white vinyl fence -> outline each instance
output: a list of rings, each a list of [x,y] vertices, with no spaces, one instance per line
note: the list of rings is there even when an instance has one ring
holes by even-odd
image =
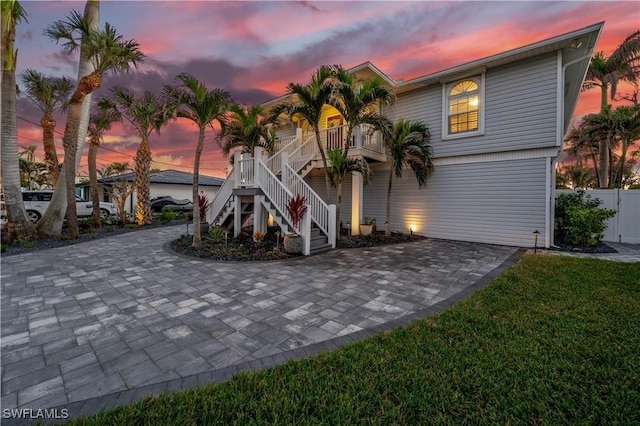
[[[603,240],[605,241],[635,244],[640,244],[640,190],[608,189],[586,190],[584,195],[589,195],[593,198],[599,198],[602,202],[601,207],[616,210],[617,214],[612,218],[608,220]],[[575,192],[571,190],[556,190],[556,194]]]

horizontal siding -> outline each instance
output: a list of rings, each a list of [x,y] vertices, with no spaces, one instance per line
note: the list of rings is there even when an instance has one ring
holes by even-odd
[[[552,54],[519,63],[488,70],[485,76],[485,135],[442,141],[442,84],[399,95],[395,104],[385,110],[392,120],[396,121],[400,118],[424,121],[430,129],[435,157],[443,157],[554,146],[556,142],[556,122],[557,118],[556,97],[556,56]]]
[[[296,136],[296,125],[292,123],[287,123],[287,124],[283,126],[278,128],[276,133],[278,138],[285,138],[292,137]]]
[[[305,177],[305,180],[320,197],[328,204],[337,204],[337,189],[332,187],[330,197],[327,197],[326,192],[326,184],[323,169],[315,169]],[[342,198],[340,216],[341,220],[345,223],[351,220],[350,214],[351,210],[352,182],[351,175],[348,175],[345,179],[342,186]]]
[[[542,233],[538,241],[544,241],[545,223],[545,157],[537,159],[479,163],[437,167],[426,188],[419,189],[414,177],[408,169],[402,179],[394,179],[391,200],[391,229],[408,232],[410,227],[417,233],[427,237],[518,246],[533,246],[533,231],[538,230]],[[375,177],[373,183],[364,189],[364,215],[376,217],[378,223],[385,223],[388,164],[376,164],[374,168]]]

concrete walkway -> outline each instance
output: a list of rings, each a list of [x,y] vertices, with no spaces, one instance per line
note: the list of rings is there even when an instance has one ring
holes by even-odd
[[[290,260],[259,263],[216,262],[183,257],[166,250],[163,245],[185,231],[184,225],[139,231],[85,243],[28,254],[5,256],[1,258],[2,300],[2,408],[44,409],[54,407],[65,408],[71,419],[162,392],[190,388],[198,383],[223,382],[239,371],[270,367],[283,362],[330,350],[439,311],[476,291],[513,263],[524,251],[512,247],[434,240],[366,249],[335,250],[321,255]],[[23,420],[2,418],[3,424],[20,424]]]

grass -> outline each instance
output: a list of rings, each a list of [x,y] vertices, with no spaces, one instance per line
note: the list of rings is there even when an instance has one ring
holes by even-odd
[[[523,259],[485,288],[464,301],[439,314],[328,353],[298,361],[292,361],[272,369],[236,375],[228,382],[143,400],[72,422],[86,425],[123,424],[357,424],[640,424],[640,265],[556,256],[526,255]]]

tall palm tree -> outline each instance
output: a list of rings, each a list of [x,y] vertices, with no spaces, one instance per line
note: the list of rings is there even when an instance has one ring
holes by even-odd
[[[97,112],[91,115],[87,133],[90,139],[90,143],[88,155],[88,165],[90,189],[92,204],[94,227],[100,228],[102,224],[99,204],[100,200],[98,192],[97,174],[97,152],[103,138],[104,132],[110,130],[112,123],[120,120],[120,116],[117,111],[114,111],[104,106],[100,109],[100,104]]]
[[[393,126],[393,130],[387,133],[385,144],[391,158],[391,165],[389,175],[387,196],[385,234],[390,234],[391,200],[392,183],[394,175],[399,178],[402,177],[403,170],[407,166],[411,168],[418,182],[419,189],[426,185],[428,179],[433,171],[433,157],[432,148],[430,144],[430,133],[426,124],[419,121],[412,121],[401,119]]]
[[[362,175],[364,185],[368,185],[371,180],[372,173],[367,162],[361,158],[347,157],[346,151],[340,148],[336,148],[328,151],[328,159],[331,164],[329,168],[329,174],[332,180],[332,185],[337,188],[337,196],[336,215],[337,223],[340,223],[340,209],[342,198],[342,186],[344,178],[351,173],[358,173]]]
[[[128,71],[144,58],[136,40],[125,40],[109,23],[105,24],[104,30],[92,30],[87,19],[74,10],[65,21],[58,21],[45,29],[45,34],[54,40],[63,42],[64,49],[68,52],[76,52],[82,45],[83,51],[92,63],[94,71],[80,78],[76,88],[71,97],[63,141],[65,156],[63,168],[66,188],[61,190],[58,184],[47,210],[38,225],[39,233],[60,235],[64,210],[59,202],[55,201],[61,193],[65,193],[69,234],[70,239],[78,238],[79,234],[75,198],[75,175],[79,158],[77,156],[78,140],[81,124],[84,97],[101,87],[103,73],[109,71]]]
[[[588,90],[596,87],[600,87],[601,95],[601,112],[603,112],[608,104],[609,97],[613,100],[617,92],[617,87],[620,81],[636,82],[639,70],[637,61],[640,59],[640,30],[636,30],[622,41],[609,57],[602,52],[597,52],[591,60],[583,85],[582,90]]]
[[[1,98],[1,127],[2,179],[8,223],[8,237],[10,241],[26,238],[33,238],[35,234],[35,229],[29,220],[25,210],[21,192],[16,115],[16,80],[15,75],[17,52],[14,48],[15,33],[16,25],[21,21],[26,19],[26,15],[20,4],[13,0],[7,0],[0,3],[0,8],[2,26],[1,35],[2,44],[0,51],[2,65]]]
[[[602,52],[597,52],[591,60],[583,85],[582,90],[588,90],[599,86],[601,93],[601,113],[605,113],[608,107],[609,91],[611,100],[616,96],[618,83],[622,81],[636,82],[640,70],[638,64],[640,57],[640,30],[636,30],[622,41],[609,57]],[[599,167],[600,171],[599,186],[605,188],[609,186],[609,164],[610,160],[609,147],[606,140],[599,140]]]
[[[194,227],[193,246],[198,248],[201,244],[200,222],[199,195],[199,171],[201,154],[204,146],[205,130],[207,126],[213,127],[214,121],[222,123],[231,103],[231,98],[229,93],[221,89],[207,89],[205,85],[192,76],[186,73],[181,73],[176,78],[181,84],[177,86],[165,85],[164,92],[168,99],[178,107],[177,116],[194,122],[199,127],[199,132],[194,161],[193,186],[193,221]]]
[[[283,103],[276,106],[273,111],[274,117],[278,117],[281,113],[285,113],[291,119],[297,118],[306,123],[313,129],[318,147],[323,163],[327,195],[330,193],[330,187],[331,181],[327,167],[328,166],[326,152],[322,144],[320,136],[320,119],[322,115],[322,110],[324,106],[329,104],[333,91],[333,80],[335,76],[334,69],[329,66],[323,65],[317,69],[310,79],[309,83],[304,86],[296,83],[289,83],[287,87],[287,91],[289,95],[293,95],[294,101],[290,103]]]
[[[58,109],[64,111],[68,105],[69,96],[73,88],[73,81],[67,77],[52,78],[32,69],[27,69],[21,75],[21,79],[28,97],[40,108],[43,113],[40,123],[43,130],[44,164],[45,163],[54,185],[58,182],[59,166],[56,149],[54,141],[54,133],[56,122],[52,114]]]
[[[268,151],[270,156],[274,154],[275,147],[274,128],[274,117],[262,117],[262,108],[259,104],[247,108],[234,104],[229,109],[230,114],[221,124],[221,129],[217,136],[221,146],[223,154],[228,156],[233,149],[238,147],[242,147],[242,152],[253,155],[255,147],[261,147]]]
[[[360,125],[367,124],[381,132],[389,128],[387,118],[376,112],[378,104],[390,104],[395,98],[395,94],[385,86],[380,79],[376,78],[360,82],[356,80],[354,75],[346,71],[341,66],[336,66],[334,70],[336,80],[334,84],[334,95],[331,100],[331,105],[335,107],[346,120],[347,131],[344,149],[346,156],[348,154],[354,129]]]
[[[135,188],[137,200],[136,205],[136,222],[140,225],[152,223],[152,213],[150,205],[150,192],[149,188],[150,180],[150,172],[152,157],[149,142],[149,137],[153,131],[159,132],[161,127],[174,117],[175,111],[173,105],[149,91],[145,91],[141,97],[137,98],[129,89],[121,87],[112,88],[113,100],[105,98],[100,99],[99,105],[117,116],[124,117],[136,130],[141,139],[135,158]]]

